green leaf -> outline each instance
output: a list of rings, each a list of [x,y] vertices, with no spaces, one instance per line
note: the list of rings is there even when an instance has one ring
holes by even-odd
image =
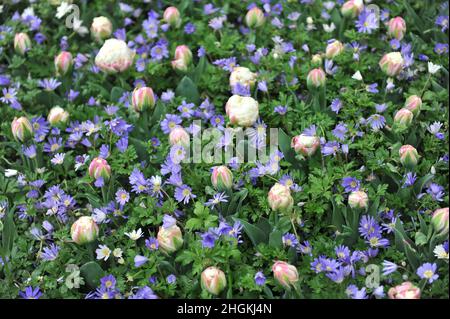
[[[196,84],[188,77],[184,76],[178,85],[176,89],[176,96],[180,96],[185,98],[187,102],[191,102],[195,104],[198,104],[200,98]]]
[[[3,226],[2,237],[2,246],[3,254],[8,255],[9,255],[13,247],[15,237],[16,237],[17,233],[15,224],[13,218],[13,210],[15,209],[15,205],[10,211],[4,220]]]
[[[261,243],[267,243],[269,239],[268,237],[268,233],[263,232],[261,229],[251,224],[244,220],[234,217],[231,218],[235,221],[239,221],[242,225],[244,229],[245,232],[252,242],[255,247],[256,247]]]
[[[425,245],[427,243],[427,239],[426,235],[425,235],[421,232],[416,232],[415,237],[415,244],[418,246]]]
[[[113,87],[111,91],[110,98],[112,102],[117,102],[122,96],[125,90],[119,87]]]
[[[282,248],[282,232],[278,230],[275,230],[271,232],[269,236],[269,246],[275,248]]]
[[[93,261],[86,263],[80,267],[80,272],[86,283],[93,289],[94,289],[99,286],[100,282],[100,279],[104,276],[104,272],[103,270],[98,263],[97,263]]]
[[[195,69],[192,74],[192,78],[193,82],[197,84],[201,78],[201,77],[205,72],[208,64],[207,60],[204,56],[202,57],[201,57]]]
[[[284,155],[286,160],[292,164],[298,166],[298,165],[297,161],[295,157],[295,153],[291,146],[291,137],[286,134],[282,129],[279,129],[279,141],[278,141],[280,149]]]
[[[434,175],[432,174],[428,174],[418,180],[415,185],[414,188],[414,192],[416,195],[420,193],[425,185],[430,181],[433,179]]]

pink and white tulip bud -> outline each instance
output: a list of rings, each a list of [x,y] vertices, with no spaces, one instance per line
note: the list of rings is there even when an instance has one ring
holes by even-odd
[[[403,145],[399,150],[400,161],[404,166],[408,168],[412,168],[416,166],[418,162],[419,158],[418,152],[417,151],[413,146],[409,145]]]
[[[166,252],[169,253],[175,252],[177,250],[181,247],[183,243],[183,239],[181,231],[179,227],[175,224],[165,229],[162,225],[159,229],[157,236],[158,243],[160,248]]]
[[[350,17],[354,18],[358,16],[362,11],[364,7],[364,4],[362,0],[351,0],[346,2],[342,5],[341,10],[342,15],[346,17]]]
[[[275,278],[277,282],[287,289],[290,289],[298,280],[298,272],[295,266],[294,266],[282,261],[276,261],[272,267],[272,270],[274,274],[274,278]]]
[[[55,57],[54,62],[55,67],[57,75],[64,75],[69,71],[73,64],[73,58],[71,53],[66,51],[62,51],[60,54]]]
[[[257,28],[263,25],[265,21],[265,19],[263,11],[257,7],[254,7],[248,11],[245,17],[245,21],[247,26],[250,28]]]
[[[95,158],[94,158],[90,164],[88,171],[89,171],[89,175],[93,178],[97,179],[101,177],[105,179],[109,179],[111,175],[111,169],[109,165],[105,159],[99,157]]]
[[[135,55],[135,51],[128,47],[125,41],[117,39],[110,39],[106,40],[95,58],[95,62],[96,66],[100,68],[103,72],[110,73],[115,73],[122,72],[128,69],[133,63]]]
[[[393,77],[399,74],[403,68],[404,64],[404,60],[401,53],[399,52],[392,52],[384,55],[380,61],[379,60],[379,65],[382,71],[387,75],[391,77]]]
[[[190,136],[188,132],[182,127],[181,126],[177,126],[171,130],[169,136],[169,141],[170,145],[180,145],[184,147],[188,147],[190,143]]]
[[[94,241],[98,237],[99,229],[92,217],[88,216],[82,216],[76,221],[72,224],[71,229],[71,236],[73,241],[79,245],[87,244]]]
[[[57,124],[61,122],[65,122],[68,120],[69,114],[69,113],[62,108],[58,106],[54,106],[50,111],[47,118],[48,122],[53,125]]]
[[[142,112],[143,110],[153,108],[155,104],[155,97],[152,88],[148,87],[138,87],[136,88],[135,88],[132,94],[132,103],[133,109],[137,112]]]
[[[192,60],[192,53],[190,49],[185,45],[181,45],[176,48],[174,57],[176,58],[171,62],[173,69],[181,71],[187,71],[188,67]]]
[[[95,39],[96,41],[100,42],[105,39],[109,38],[112,33],[112,27],[113,27],[111,22],[107,17],[102,16],[94,18],[90,28],[91,34]]]
[[[438,209],[433,213],[432,217],[431,222],[437,234],[442,235],[447,235],[449,231],[449,207],[445,208]]]
[[[163,20],[171,26],[177,28],[181,25],[181,19],[179,10],[175,7],[173,6],[171,6],[165,9],[163,16]]]
[[[389,289],[388,294],[388,295],[390,299],[420,299],[421,297],[421,290],[410,282],[405,282],[400,285],[398,285]]]
[[[343,52],[344,48],[343,44],[340,41],[336,40],[327,45],[325,54],[327,59],[332,59],[334,58]]]
[[[16,33],[14,39],[14,48],[17,53],[23,55],[31,48],[31,41],[29,37],[26,33]]]
[[[318,88],[324,86],[326,82],[326,75],[322,68],[315,68],[308,73],[307,78],[307,84],[308,88]]]
[[[223,291],[227,284],[226,277],[223,271],[215,267],[212,266],[207,268],[202,272],[201,277],[201,284],[202,288],[206,290],[210,293],[214,295],[219,295]]]
[[[412,112],[409,110],[405,108],[403,108],[398,111],[397,112],[394,117],[394,121],[395,125],[406,128],[407,127],[409,127],[412,122],[414,116]]]
[[[279,183],[275,183],[271,188],[268,193],[268,202],[271,209],[275,211],[288,212],[293,208],[294,201],[291,195],[289,187]]]
[[[316,136],[310,136],[302,134],[292,138],[291,143],[291,147],[294,148],[295,152],[303,155],[308,157],[313,155],[316,151],[317,149],[320,145],[320,138]]]
[[[388,34],[389,36],[398,40],[402,40],[406,31],[406,24],[403,18],[399,17],[396,17],[389,20],[388,25]]]
[[[233,182],[233,175],[231,171],[228,167],[221,165],[223,166],[218,166],[214,167],[211,176],[211,182],[214,187],[215,188],[220,191],[228,190],[231,189]]]
[[[404,107],[409,110],[415,115],[417,115],[419,112],[422,105],[422,100],[419,96],[415,95],[411,95],[406,99]]]
[[[311,62],[314,66],[318,66],[322,65],[323,60],[322,58],[322,54],[314,54],[311,59]]]
[[[12,122],[11,127],[12,133],[16,141],[24,142],[25,141],[32,137],[33,133],[33,127],[29,120],[26,117],[22,116],[23,117],[15,118]]]
[[[352,208],[357,208],[364,209],[368,207],[368,195],[363,191],[355,191],[349,194],[348,200],[349,206]]]
[[[235,67],[231,73],[229,79],[229,81],[230,87],[234,87],[235,85],[239,84],[246,87],[253,87],[256,81],[257,75],[256,73],[251,72],[248,68],[244,67]]]
[[[226,113],[230,120],[231,124],[235,124],[239,126],[248,127],[253,125],[256,121],[259,115],[259,106],[258,102],[251,97],[245,97],[237,95],[232,95],[228,100],[225,107]]]

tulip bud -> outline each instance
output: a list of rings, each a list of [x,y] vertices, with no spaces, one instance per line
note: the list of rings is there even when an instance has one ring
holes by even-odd
[[[412,112],[409,110],[405,108],[402,108],[396,113],[394,117],[394,121],[395,125],[396,125],[403,128],[409,127],[412,122],[414,116]]]
[[[233,177],[232,173],[228,167],[224,166],[216,166],[215,168],[214,166],[211,176],[211,182],[216,189],[220,191],[228,190],[231,189],[233,181]]]
[[[334,40],[334,41],[328,44],[326,48],[326,58],[328,59],[332,59],[337,56],[343,52],[344,48],[343,44],[339,41],[338,40]]]
[[[109,38],[112,33],[112,23],[107,17],[101,16],[99,17],[94,18],[90,28],[91,34],[95,39],[96,41],[100,42],[105,39]]]
[[[389,289],[388,294],[388,295],[390,299],[420,299],[421,295],[421,292],[419,288],[415,286],[410,282],[405,282],[400,285],[398,285]]]
[[[169,141],[170,145],[180,145],[186,148],[190,143],[190,136],[188,132],[182,127],[180,126],[175,126],[170,132],[169,137]]]
[[[177,28],[181,25],[181,22],[180,13],[176,7],[172,6],[165,9],[163,16],[163,20],[171,26]]]
[[[275,183],[271,188],[268,194],[268,199],[269,205],[273,211],[277,211],[288,212],[292,209],[294,201],[290,193],[289,187],[279,183]]]
[[[111,175],[111,169],[106,160],[102,158],[98,157],[94,158],[90,164],[88,171],[89,171],[89,175],[93,178],[97,179],[101,177],[105,179],[109,179]]]
[[[235,67],[231,73],[229,79],[229,81],[230,87],[234,87],[235,85],[239,84],[246,87],[253,87],[256,81],[257,75],[256,73],[251,72],[248,68],[244,67]]]
[[[71,229],[71,236],[73,241],[78,244],[81,245],[92,242],[98,237],[99,229],[92,217],[88,216],[82,216],[76,221],[72,224]]]
[[[348,200],[349,206],[352,208],[357,208],[364,209],[368,207],[368,196],[365,192],[361,191],[355,191],[349,194]]]
[[[54,106],[50,111],[47,118],[48,122],[53,125],[57,124],[61,122],[66,122],[69,116],[69,113],[62,108],[58,106]]]
[[[322,55],[320,54],[314,54],[311,59],[311,63],[315,66],[319,66],[322,65],[323,60],[322,59]]]
[[[431,222],[437,234],[442,235],[447,235],[449,231],[449,207],[445,208],[438,209],[433,213],[432,217]]]
[[[23,55],[31,48],[31,41],[29,37],[26,33],[16,33],[14,39],[14,48],[17,53]]]
[[[73,65],[73,60],[71,52],[63,51],[60,54],[55,57],[54,62],[57,75],[65,75]]]
[[[264,14],[262,10],[257,7],[254,7],[248,11],[245,17],[245,21],[247,26],[250,28],[257,28],[263,25],[265,20]]]
[[[272,267],[272,270],[274,274],[274,276],[277,282],[287,289],[290,289],[290,287],[295,285],[299,278],[298,277],[298,273],[296,267],[285,262],[281,261],[276,261]]]
[[[183,239],[181,231],[179,227],[175,224],[165,229],[162,225],[159,229],[157,236],[158,243],[160,248],[164,250],[165,252],[170,253],[174,252],[181,247],[183,243]]]
[[[32,125],[29,120],[25,117],[21,116],[23,117],[15,118],[12,122],[11,127],[12,133],[16,141],[20,141],[23,142],[27,140],[32,137],[33,133],[33,129]]]
[[[417,165],[419,158],[418,152],[417,151],[413,146],[409,145],[403,145],[399,150],[400,162],[406,167],[411,169]]]
[[[296,152],[308,157],[313,155],[316,151],[317,149],[320,145],[320,141],[319,137],[315,136],[310,136],[302,134],[292,138],[291,143],[291,147],[294,148],[295,152]]]
[[[225,107],[226,113],[230,120],[231,124],[236,124],[240,126],[247,127],[252,126],[256,121],[259,115],[259,106],[258,102],[251,97],[245,97],[237,95],[232,95],[228,100]]]
[[[326,81],[326,75],[322,68],[315,68],[308,73],[307,78],[307,84],[308,88],[318,88],[324,86]]]
[[[389,36],[398,40],[402,40],[406,31],[406,24],[403,18],[399,17],[396,17],[389,20],[388,25],[388,34]]]
[[[189,48],[185,45],[181,45],[177,47],[175,51],[175,59],[171,62],[173,69],[181,71],[185,71],[188,69],[188,65],[191,63],[192,59],[192,53]]]
[[[153,108],[155,104],[155,97],[152,88],[148,87],[138,87],[140,88],[135,88],[132,94],[132,105],[135,111],[137,112],[141,112],[146,109],[149,108]]]
[[[128,69],[133,63],[135,51],[130,49],[124,41],[116,39],[109,39],[106,40],[96,56],[95,61],[96,66],[106,73],[113,73],[122,72]]]
[[[207,290],[210,293],[214,295],[219,295],[221,291],[225,288],[227,283],[225,275],[223,271],[215,267],[208,267],[202,272],[201,277],[201,284],[202,288]]]
[[[420,97],[416,95],[411,95],[406,99],[404,107],[409,110],[415,115],[417,115],[419,112],[422,105],[422,101]]]
[[[351,0],[346,2],[342,5],[341,10],[342,15],[346,17],[350,17],[354,18],[358,16],[362,11],[364,7],[364,4],[362,0]]]
[[[393,77],[399,74],[402,69],[404,65],[404,60],[401,53],[399,52],[390,52],[392,53],[385,54],[379,62],[379,65],[382,71],[389,76]]]

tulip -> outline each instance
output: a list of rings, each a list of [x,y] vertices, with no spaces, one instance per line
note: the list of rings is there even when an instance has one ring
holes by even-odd
[[[291,210],[293,206],[294,201],[290,193],[289,187],[279,183],[275,183],[271,188],[268,194],[268,199],[269,205],[273,211],[278,211],[287,212]]]
[[[113,73],[122,72],[128,69],[133,63],[135,51],[130,49],[124,41],[116,39],[107,39],[98,53],[95,59],[95,64],[103,71],[107,73]]]
[[[398,40],[402,40],[406,31],[406,24],[403,18],[399,17],[396,17],[389,20],[388,25],[388,34],[389,36]]]
[[[17,53],[23,55],[31,48],[31,41],[29,37],[26,33],[16,33],[14,39],[14,48]]]
[[[317,149],[320,145],[320,141],[319,137],[315,136],[310,136],[302,134],[292,138],[291,143],[291,147],[294,148],[295,152],[296,152],[308,157],[313,155],[316,151]]]
[[[175,51],[174,60],[172,61],[172,65],[174,69],[177,69],[183,71],[187,70],[188,65],[191,63],[192,59],[192,53],[190,49],[185,45],[181,45],[177,47]]]
[[[272,270],[274,274],[274,278],[275,278],[277,282],[287,289],[290,289],[290,287],[295,285],[299,278],[298,277],[298,273],[296,267],[285,262],[281,261],[276,261],[272,267]]]
[[[162,225],[159,229],[157,236],[158,243],[160,248],[164,250],[165,252],[170,253],[174,252],[181,247],[183,243],[183,239],[181,231],[179,227],[175,224],[165,229]]]
[[[165,9],[163,16],[163,20],[171,26],[177,28],[181,25],[181,22],[180,13],[176,7],[172,6],[169,7]]]
[[[358,16],[362,11],[364,7],[364,4],[362,0],[351,0],[346,2],[342,5],[341,10],[342,15],[346,17],[350,17],[354,18]]]
[[[399,150],[400,162],[406,167],[411,169],[417,165],[419,158],[418,152],[417,151],[413,146],[409,145],[403,145]]]
[[[323,60],[322,59],[322,54],[314,54],[311,59],[311,63],[315,66],[319,66],[322,65]]]
[[[416,95],[411,95],[406,99],[404,107],[409,110],[415,115],[417,115],[419,112],[422,105],[422,101],[420,97]]]
[[[94,18],[90,28],[91,34],[96,40],[96,41],[100,42],[105,39],[109,37],[112,33],[112,23],[107,17],[101,16],[99,17]]]
[[[357,208],[364,209],[368,207],[368,196],[365,192],[361,191],[355,191],[349,194],[348,200],[349,206],[352,208]]]
[[[61,122],[66,122],[69,116],[69,113],[62,108],[58,106],[56,106],[52,108],[49,113],[47,119],[50,124],[54,125]]]
[[[55,57],[54,62],[57,75],[65,75],[73,65],[73,60],[71,52],[63,51],[60,54]]]
[[[432,217],[431,222],[437,234],[442,235],[447,235],[449,231],[449,207],[445,208],[438,209],[433,213]]]
[[[421,290],[410,282],[405,282],[400,285],[398,285],[389,289],[388,294],[389,298],[392,299],[420,299],[421,295]]]
[[[257,75],[256,73],[251,72],[248,68],[244,67],[235,67],[231,73],[229,79],[229,81],[230,87],[234,87],[235,85],[239,84],[246,87],[253,87],[256,81]]]
[[[315,68],[308,73],[307,78],[307,84],[308,88],[318,88],[324,86],[326,81],[326,75],[322,68]]]
[[[228,167],[224,166],[216,166],[215,168],[214,166],[211,176],[211,182],[212,184],[217,190],[222,191],[231,189],[233,181],[233,177],[232,173]]]
[[[344,48],[343,44],[339,41],[338,40],[334,40],[334,41],[328,44],[326,48],[326,54],[325,54],[327,59],[332,59],[334,58],[343,52]]]
[[[155,97],[152,88],[148,87],[138,87],[140,88],[135,88],[132,94],[132,103],[133,109],[137,112],[141,112],[146,109],[149,108],[153,108],[155,104]]]
[[[257,7],[254,7],[248,11],[245,17],[245,21],[247,26],[250,28],[257,28],[263,25],[265,20],[264,14],[262,10]]]
[[[71,229],[71,236],[73,241],[78,244],[81,245],[92,242],[98,237],[99,229],[92,217],[88,216],[82,216],[76,221],[72,224]]]
[[[398,126],[402,127],[403,128],[409,127],[412,122],[414,116],[412,112],[409,110],[405,108],[402,108],[395,114],[394,119],[394,123]]]
[[[187,148],[190,142],[190,136],[188,132],[182,127],[180,126],[175,126],[170,132],[169,137],[169,141],[170,145],[180,145],[186,148]]]
[[[393,77],[399,74],[402,69],[404,65],[404,60],[401,53],[399,52],[390,52],[392,53],[385,54],[379,62],[379,65],[383,72],[389,76]]]
[[[97,179],[101,177],[105,179],[109,179],[111,175],[111,169],[106,160],[102,158],[98,157],[94,158],[90,164],[88,171],[89,171],[89,175],[93,178]]]
[[[201,284],[202,288],[207,290],[210,294],[218,295],[225,288],[227,283],[225,275],[223,271],[213,266],[207,268],[202,272],[201,277]]]
[[[225,107],[226,113],[230,120],[231,124],[236,124],[240,126],[247,127],[252,126],[256,121],[259,115],[259,106],[258,102],[251,97],[245,97],[237,95],[232,95],[228,100]]]
[[[33,133],[33,127],[29,120],[26,117],[22,116],[23,117],[15,118],[12,122],[11,127],[12,133],[16,141],[20,141],[23,142],[27,140],[32,137]]]

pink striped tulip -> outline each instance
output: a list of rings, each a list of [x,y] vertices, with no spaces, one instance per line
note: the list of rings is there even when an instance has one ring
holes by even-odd
[[[390,299],[420,299],[421,297],[421,290],[410,282],[405,282],[400,285],[398,285],[389,289],[388,294],[388,295]]]
[[[364,4],[362,0],[351,0],[346,2],[342,5],[341,10],[342,15],[346,17],[350,17],[354,18],[358,16],[362,11],[364,7]]]
[[[82,216],[76,221],[72,224],[71,229],[71,236],[73,241],[79,245],[81,245],[92,242],[98,237],[99,229],[92,217],[88,216]]]
[[[419,96],[415,95],[411,95],[406,99],[404,107],[409,110],[415,115],[417,115],[419,112],[422,105],[422,100]]]
[[[31,41],[29,37],[26,33],[16,33],[14,39],[14,48],[16,52],[22,55],[24,55],[31,47]]]
[[[54,62],[55,67],[57,75],[64,75],[69,71],[73,64],[73,58],[71,53],[67,51],[63,51],[55,57]]]
[[[190,136],[188,132],[182,127],[181,126],[177,126],[171,130],[169,136],[169,143],[172,145],[180,145],[186,148],[189,146],[190,140]]]
[[[179,10],[175,7],[173,6],[171,6],[165,9],[163,16],[163,20],[171,26],[177,28],[181,25],[181,19]]]
[[[308,73],[307,78],[307,84],[308,88],[318,88],[324,86],[326,82],[326,75],[322,68],[315,68]]]
[[[94,158],[90,164],[88,171],[89,171],[89,175],[93,178],[98,179],[99,177],[103,177],[105,179],[109,179],[111,175],[111,169],[109,165],[105,159],[98,157]]]
[[[431,222],[436,232],[440,235],[447,235],[449,231],[449,208],[447,207],[445,208],[438,209],[433,213],[432,217]]]
[[[308,157],[313,155],[316,151],[317,149],[320,145],[320,141],[319,137],[315,136],[310,136],[302,134],[292,138],[291,143],[291,147],[294,148],[295,152],[296,152]]]
[[[382,71],[386,74],[391,77],[393,77],[399,74],[403,68],[404,64],[404,60],[400,52],[390,52],[392,53],[385,54],[379,62],[379,65]]]
[[[398,111],[397,112],[394,117],[394,121],[395,125],[406,128],[407,127],[409,127],[412,122],[414,116],[412,112],[406,108],[403,108]]]
[[[227,284],[226,277],[223,271],[216,267],[208,267],[202,272],[201,277],[201,284],[202,288],[206,290],[210,293],[214,295],[219,295],[221,291],[225,288]]]
[[[96,66],[100,68],[103,72],[110,73],[115,73],[122,72],[126,70],[133,64],[135,53],[135,51],[130,49],[124,41],[117,39],[107,39],[103,45],[95,58],[95,62]]]
[[[282,261],[276,261],[272,267],[272,270],[274,274],[274,278],[275,278],[277,282],[287,289],[290,289],[298,280],[298,272],[295,266],[294,266]]]
[[[159,229],[157,236],[158,243],[160,248],[167,253],[171,253],[177,251],[181,247],[183,243],[183,239],[182,234],[180,229],[177,225],[173,225],[165,229],[162,225]]]
[[[66,122],[69,116],[69,113],[62,108],[58,106],[56,106],[52,108],[49,113],[47,119],[50,124],[54,125],[61,122]]]
[[[406,24],[403,18],[399,17],[396,17],[389,20],[388,25],[388,34],[389,36],[398,40],[402,40],[406,31]]]
[[[214,187],[216,189],[221,191],[231,189],[233,182],[233,176],[231,170],[226,166],[221,165],[223,166],[217,166],[213,168],[211,176],[211,182]]]
[[[141,112],[146,109],[149,108],[153,108],[155,104],[155,97],[152,88],[148,87],[137,87],[139,88],[135,88],[132,94],[132,103],[133,109],[137,112]]]
[[[279,183],[275,183],[271,188],[268,193],[268,202],[271,209],[275,211],[288,212],[292,209],[294,201],[290,193],[289,187]]]
[[[248,11],[245,17],[245,21],[247,26],[250,28],[257,28],[263,25],[265,21],[265,19],[263,11],[257,7],[254,7]]]
[[[327,59],[333,59],[344,51],[344,47],[342,43],[340,41],[336,40],[327,45],[325,54]]]
[[[419,158],[418,152],[417,151],[413,146],[409,145],[403,145],[399,150],[400,161],[404,166],[408,168],[412,168],[416,166],[418,162]]]
[[[111,22],[107,17],[101,16],[93,19],[90,30],[92,35],[96,41],[100,42],[105,39],[109,37],[112,33],[112,29],[113,27]]]
[[[365,192],[361,191],[355,191],[349,194],[348,201],[349,205],[351,208],[355,208],[364,209],[368,207],[368,196]]]
[[[12,121],[11,128],[12,134],[16,141],[24,142],[25,141],[32,137],[33,133],[33,127],[29,120],[26,117],[22,116],[23,117],[16,118]]]

